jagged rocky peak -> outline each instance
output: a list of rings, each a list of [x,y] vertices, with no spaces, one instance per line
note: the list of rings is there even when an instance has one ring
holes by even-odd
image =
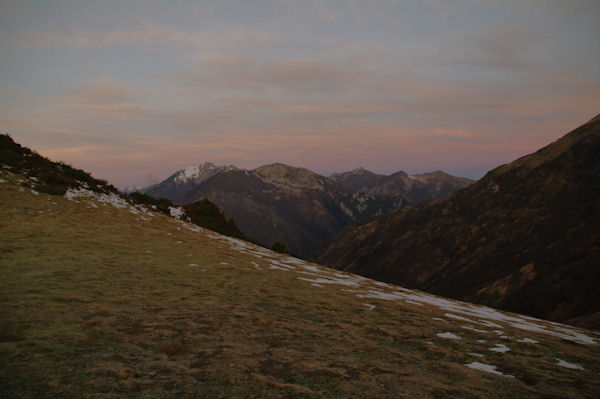
[[[224,166],[218,166],[210,162],[204,162],[198,166],[192,166],[185,168],[177,173],[174,179],[175,183],[184,184],[192,181],[195,183],[200,183],[209,179],[215,175],[222,172],[230,170],[237,170],[238,168],[232,165]]]
[[[262,166],[253,170],[253,173],[266,182],[285,189],[311,189],[323,191],[327,183],[327,179],[305,168],[294,167],[279,163]]]

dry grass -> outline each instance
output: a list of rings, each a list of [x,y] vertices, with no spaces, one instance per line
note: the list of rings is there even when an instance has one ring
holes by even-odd
[[[181,228],[181,224],[161,215],[144,221],[127,210],[107,206],[90,207],[86,201],[77,202],[45,194],[33,195],[29,189],[20,192],[15,175],[1,174],[0,198],[0,398],[286,398],[519,397],[594,397],[600,390],[600,350],[595,345],[583,345],[534,333],[527,334],[540,344],[513,344],[506,355],[487,350],[500,339],[493,332],[475,333],[432,317],[443,317],[444,312],[434,307],[362,299],[338,286],[313,287],[293,273],[269,269],[269,260],[234,251],[227,242]],[[476,359],[493,365],[517,378],[498,376],[463,367]],[[585,371],[555,367],[555,356],[584,366]],[[464,336],[460,341],[444,340],[435,334],[451,330]],[[506,335],[522,337],[522,332],[505,328]],[[484,354],[484,359],[473,357],[472,352]],[[377,305],[370,311],[364,303]],[[272,254],[272,259],[284,259],[278,254]]]

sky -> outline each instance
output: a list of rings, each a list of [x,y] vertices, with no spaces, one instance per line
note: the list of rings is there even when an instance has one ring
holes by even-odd
[[[402,170],[412,174],[437,170],[477,179],[493,168],[541,148],[600,113],[600,1],[484,0],[364,0],[110,1],[0,0],[0,131],[45,156],[81,168],[120,187],[161,181],[180,169],[207,161],[250,169],[277,161],[327,175],[362,167],[383,175]]]

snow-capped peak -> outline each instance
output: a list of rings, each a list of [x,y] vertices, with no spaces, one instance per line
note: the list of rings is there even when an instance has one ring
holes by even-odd
[[[200,183],[207,180],[217,174],[221,172],[239,169],[233,165],[225,166],[218,166],[210,162],[204,162],[198,166],[192,166],[185,168],[177,173],[177,174],[174,178],[174,182],[178,184],[184,184],[193,181],[196,183]]]

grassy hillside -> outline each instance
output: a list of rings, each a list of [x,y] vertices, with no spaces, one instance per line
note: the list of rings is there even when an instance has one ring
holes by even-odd
[[[49,195],[32,190],[35,180],[0,166],[0,391],[1,398],[251,398],[572,397],[595,397],[600,390],[599,334],[427,295],[317,266],[206,230],[120,201],[117,197],[70,189],[65,196]]]

